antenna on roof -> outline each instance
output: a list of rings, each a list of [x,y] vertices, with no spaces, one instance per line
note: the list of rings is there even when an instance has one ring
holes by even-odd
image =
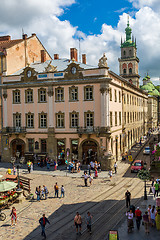
[[[79,62],[81,62],[81,48],[80,43],[81,39],[79,37]]]
[[[22,37],[24,35],[24,31],[22,27]]]

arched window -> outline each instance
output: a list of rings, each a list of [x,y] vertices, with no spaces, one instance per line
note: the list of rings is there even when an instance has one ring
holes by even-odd
[[[126,74],[126,69],[123,69],[123,74]]]
[[[132,74],[132,68],[129,68],[129,74]]]
[[[123,52],[124,56],[126,55],[126,51]]]

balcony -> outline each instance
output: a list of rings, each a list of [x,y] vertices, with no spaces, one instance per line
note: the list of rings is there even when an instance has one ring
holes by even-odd
[[[98,136],[101,135],[110,134],[110,127],[96,127],[90,126],[92,127],[77,127],[77,132],[79,135],[86,134],[97,134]]]
[[[2,132],[3,130],[3,133],[7,133],[11,134],[15,133],[14,134],[26,133],[26,127],[5,127],[7,128],[3,128]]]

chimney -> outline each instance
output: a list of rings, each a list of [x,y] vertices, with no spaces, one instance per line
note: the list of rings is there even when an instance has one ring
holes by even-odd
[[[82,63],[85,64],[86,64],[86,54],[82,54]]]
[[[23,34],[22,36],[23,40],[26,40],[27,38],[27,34]]]
[[[74,57],[75,61],[78,61],[77,54],[78,56],[77,51],[77,49],[75,48],[70,48],[70,55],[71,61]]]
[[[32,33],[32,37],[37,35],[36,34],[36,33]]]
[[[8,36],[0,36],[0,41],[10,41],[11,40],[11,36],[7,35]]]
[[[44,63],[46,60],[46,54],[45,50],[41,50],[41,63]]]
[[[58,60],[59,58],[59,54],[54,54],[54,60]]]

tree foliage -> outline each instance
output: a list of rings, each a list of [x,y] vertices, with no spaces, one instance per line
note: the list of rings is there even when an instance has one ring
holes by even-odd
[[[139,179],[140,179],[144,181],[150,180],[151,179],[150,172],[147,170],[146,170],[143,169],[139,171],[137,175]]]

